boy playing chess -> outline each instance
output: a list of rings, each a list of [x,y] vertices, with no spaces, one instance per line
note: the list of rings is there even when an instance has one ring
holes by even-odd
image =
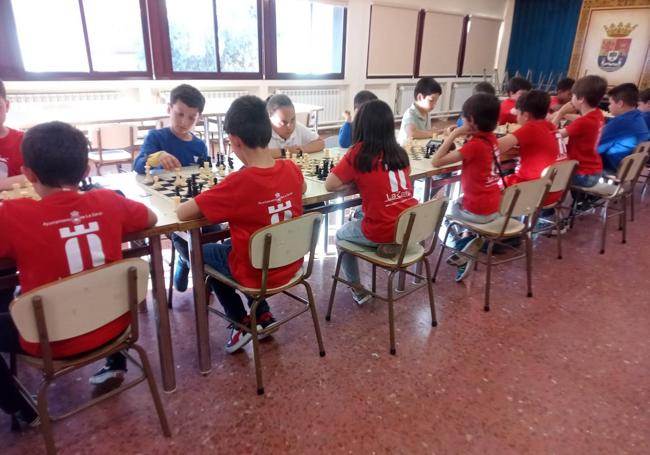
[[[0,257],[13,259],[18,267],[20,284],[23,292],[85,270],[122,258],[122,239],[124,234],[140,231],[155,224],[156,215],[144,205],[127,199],[112,191],[99,189],[83,193],[78,192],[79,182],[89,173],[88,156],[88,142],[82,132],[63,122],[51,122],[35,126],[25,134],[22,146],[24,162],[23,172],[41,198],[39,201],[25,198],[0,202]],[[68,357],[95,349],[119,335],[128,327],[130,317],[127,313],[95,331],[73,338],[50,343],[53,358]],[[0,408],[30,425],[38,424],[38,417],[19,392],[4,359],[0,355]],[[39,356],[40,346],[20,339],[9,313],[1,313],[0,318],[0,352],[24,352],[35,356]],[[97,385],[110,378],[122,378],[126,370],[126,359],[122,353],[108,357],[106,366],[90,380]]]
[[[179,220],[189,220],[204,217],[213,223],[228,222],[231,233],[231,241],[203,245],[204,262],[223,274],[248,287],[257,288],[261,285],[261,271],[252,267],[249,255],[249,239],[257,229],[302,215],[302,195],[305,185],[301,170],[290,160],[274,160],[267,147],[271,138],[272,126],[264,102],[255,96],[245,96],[236,100],[227,112],[224,123],[225,130],[229,135],[232,149],[245,167],[239,171],[229,174],[222,182],[176,208]],[[250,326],[251,319],[235,289],[213,279],[212,286],[229,319]],[[303,264],[301,259],[287,266],[271,269],[268,276],[268,288],[285,284]],[[234,353],[252,340],[251,333],[241,330],[233,325],[225,348],[228,353]],[[267,302],[263,301],[258,307],[256,317],[260,330],[275,322]]]
[[[310,153],[322,151],[324,147],[324,142],[317,133],[296,121],[296,115],[294,106],[291,100],[287,95],[281,94],[277,94],[269,97],[266,103],[266,109],[272,125],[272,135],[267,147],[274,158],[284,158],[296,153]]]
[[[434,133],[439,131],[436,129],[432,129],[429,114],[434,108],[442,92],[440,84],[433,77],[424,77],[417,81],[414,91],[414,102],[403,115],[401,124],[397,140],[401,146],[405,146],[409,139],[424,139],[431,138]]]
[[[508,81],[507,88],[507,92],[508,98],[507,98],[501,102],[498,123],[498,125],[503,125],[509,123],[516,123],[517,121],[516,115],[514,111],[517,99],[526,92],[532,89],[532,87],[529,81],[520,77],[514,77]]]
[[[338,139],[340,147],[349,148],[352,144],[353,133],[352,130],[352,114],[347,110],[343,113],[345,121],[339,132]],[[355,115],[363,103],[370,101],[376,100],[377,96],[369,90],[362,90],[355,95],[353,101],[354,111]]]

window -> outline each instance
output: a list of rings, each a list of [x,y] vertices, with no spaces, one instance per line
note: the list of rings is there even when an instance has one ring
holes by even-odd
[[[260,71],[259,42],[257,7],[257,0],[239,0],[235,2],[231,0],[217,0],[216,5],[217,18],[220,68],[222,72],[251,72],[256,73]]]
[[[195,0],[191,8],[187,7],[185,0],[167,0],[166,3],[173,72],[217,72],[217,67],[215,46],[213,0]]]
[[[92,0],[12,0],[11,4],[24,72],[69,73],[123,72],[144,75],[148,74],[148,61],[145,48],[141,7],[141,0],[114,0],[107,2]]]
[[[278,74],[317,75],[336,74],[343,75],[344,67],[344,48],[346,13],[346,9],[340,6],[301,0],[275,0],[275,11],[276,69]]]

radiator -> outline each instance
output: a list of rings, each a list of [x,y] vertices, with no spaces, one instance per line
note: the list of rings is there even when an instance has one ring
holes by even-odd
[[[70,93],[17,93],[8,95],[8,99],[12,102],[18,104],[67,104],[81,102],[111,102],[120,100],[120,92],[72,92]]]
[[[344,89],[337,88],[317,89],[308,88],[310,89],[278,89],[274,92],[280,94],[285,94],[291,98],[294,103],[300,103],[320,106],[324,109],[318,113],[318,121],[319,125],[325,123],[333,123],[340,122],[342,113],[345,110],[350,108],[346,106],[346,93]]]

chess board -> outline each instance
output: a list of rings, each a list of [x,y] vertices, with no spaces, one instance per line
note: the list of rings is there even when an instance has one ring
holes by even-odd
[[[214,181],[208,183],[208,177],[198,173],[191,174],[181,174],[180,185],[176,186],[176,176],[172,175],[159,176],[158,184],[155,187],[154,183],[141,183],[150,190],[155,192],[171,200],[177,195],[176,188],[180,194],[180,203],[185,202],[195,196],[188,196],[188,189],[187,178],[191,178],[192,174],[196,176],[195,180],[199,188],[197,195],[205,191],[214,186]],[[225,177],[215,176],[217,183]]]
[[[35,192],[34,187],[30,184],[26,184],[22,185],[15,183],[12,190],[6,190],[0,191],[0,201],[4,201],[14,199],[26,198],[30,198],[36,200],[41,200],[40,196]]]
[[[304,177],[307,179],[320,182],[324,182],[332,169],[338,162],[338,157],[332,158],[323,157],[317,158],[311,158],[307,157],[304,161],[296,163],[300,168]]]

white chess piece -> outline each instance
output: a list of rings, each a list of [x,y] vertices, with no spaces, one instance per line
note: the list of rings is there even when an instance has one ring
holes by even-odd
[[[182,180],[180,172],[180,168],[175,168],[176,177],[174,183],[175,186],[182,186],[183,183]]]
[[[181,201],[181,200],[180,196],[173,196],[172,199],[174,203],[174,207],[178,207],[180,205]]]
[[[153,188],[155,189],[159,189],[161,186],[159,181],[160,177],[156,175],[157,176],[153,176]]]
[[[150,184],[154,181],[153,180],[151,173],[151,166],[147,164],[146,166],[145,164],[145,172],[144,183],[146,184]]]

